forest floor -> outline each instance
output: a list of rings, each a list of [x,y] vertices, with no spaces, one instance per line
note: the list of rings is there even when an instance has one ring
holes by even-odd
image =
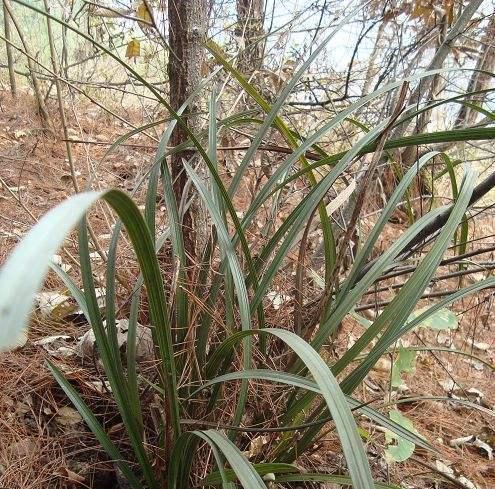
[[[368,451],[377,480],[389,481],[410,489],[444,489],[458,487],[473,489],[491,489],[495,487],[495,462],[489,458],[490,449],[495,449],[495,374],[488,364],[495,364],[495,308],[493,294],[488,291],[460,301],[452,308],[458,321],[457,328],[447,330],[423,329],[406,339],[410,344],[462,350],[466,356],[440,350],[419,352],[414,371],[403,375],[406,395],[422,397],[451,397],[450,401],[425,399],[401,405],[401,412],[413,422],[414,428],[438,450],[436,454],[418,450],[404,463],[386,463],[384,459],[385,435],[371,425],[361,424],[367,432]],[[58,365],[91,405],[105,420],[105,425],[114,439],[123,440],[122,428],[110,395],[105,389],[97,363],[81,359],[74,351],[79,338],[88,330],[88,325],[59,319],[37,312],[33,318],[27,342],[16,350],[0,355],[0,489],[32,489],[74,487],[105,488],[118,487],[112,465],[108,463],[102,450],[51,376],[46,366],[47,359]],[[29,97],[14,103],[7,94],[0,92],[0,263],[35,222],[51,208],[74,192],[65,146],[61,139],[43,132]],[[79,117],[71,119],[70,138],[84,142],[72,144],[79,188],[116,188],[131,191],[150,163],[154,144],[137,136],[103,159],[110,143],[129,130],[92,108],[78,108]],[[330,430],[301,462],[304,468],[330,472],[341,470],[342,461],[336,435]],[[364,402],[379,397],[384,405],[389,401],[391,361],[385,356],[365,382],[359,395]],[[102,249],[108,248],[109,222],[106,208],[98,207],[91,213],[91,223]],[[359,333],[357,322],[351,319],[345,321],[332,354],[343,352]],[[76,239],[72,234],[59,258],[77,277],[77,267],[70,256],[77,256]],[[269,322],[280,325],[288,322],[291,312],[284,306],[269,308]],[[474,232],[479,236],[491,236],[483,244],[493,244],[495,222],[479,221]],[[455,278],[435,283],[428,291],[433,293],[444,288],[455,289],[460,283]],[[60,283],[51,275],[45,285],[45,291],[60,293]],[[400,231],[401,224],[390,224],[381,246]],[[472,436],[482,443],[459,442],[457,447],[451,441]],[[390,290],[362,302],[387,299]],[[456,402],[456,398],[479,404],[479,409]],[[126,267],[123,275],[135,276],[135,265]],[[493,253],[479,259],[494,261]],[[138,125],[140,115],[130,115]],[[465,280],[480,280],[482,275]],[[142,203],[142,194],[135,196]]]

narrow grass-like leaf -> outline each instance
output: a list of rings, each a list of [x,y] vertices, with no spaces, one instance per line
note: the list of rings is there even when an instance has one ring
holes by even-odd
[[[377,98],[392,90],[401,86],[404,81],[416,81],[426,77],[444,72],[446,70],[433,70],[410,77],[406,79],[393,82],[358,100],[332,118],[310,136],[307,137],[303,143],[296,148],[293,152],[275,171],[256,196],[249,208],[246,212],[242,222],[243,227],[249,226],[255,214],[262,204],[270,195],[273,189],[290,169],[293,165],[308,149],[319,141],[330,131],[334,129],[355,111]],[[315,164],[311,165],[295,173],[296,176],[291,176],[286,182],[306,173],[312,169],[322,165],[339,161],[348,151],[330,156],[328,161],[324,158]],[[372,144],[365,147],[372,151],[377,148]],[[273,192],[284,186],[284,184],[280,184]]]
[[[360,439],[354,419],[336,379],[326,364],[314,349],[295,334],[287,331],[268,328],[267,331],[284,341],[303,361],[321,390],[336,427],[353,484],[356,489],[372,489],[374,485],[364,448]]]
[[[161,95],[159,91],[127,63],[122,60],[113,52],[101,44],[95,41],[92,37],[64,21],[31,4],[27,3],[22,0],[14,0],[15,2],[43,15],[64,26],[96,46],[122,66],[149,90],[154,94],[157,99],[167,110],[171,116],[184,131],[189,138],[192,144],[208,167],[212,174],[221,192],[232,220],[241,242],[242,247],[251,275],[255,275],[252,259],[249,248],[244,236],[238,217],[221,179],[214,170],[214,166],[210,160],[206,151],[188,125],[170,105],[168,101]]]
[[[469,203],[476,179],[476,173],[468,168],[456,202],[448,220],[432,248],[397,295],[371,327],[367,329],[364,333],[333,367],[333,371],[337,373],[343,370],[355,356],[361,352],[378,334],[386,328],[390,328],[385,336],[392,335],[393,331],[401,328],[414,308],[434,273]],[[364,361],[361,365],[354,370],[342,383],[344,392],[351,393],[368,372],[370,367],[369,362]]]
[[[402,329],[396,330],[391,335],[387,335],[381,338],[368,354],[364,357],[368,369],[375,365],[379,358],[406,333],[414,328],[441,309],[464,297],[466,297],[478,291],[495,287],[495,278],[491,278],[471,285],[456,292],[442,299],[437,303],[417,317],[406,323]],[[309,431],[298,443],[296,449],[288,456],[283,458],[284,461],[289,461],[295,458],[300,451],[304,449],[307,444],[314,442],[318,429],[314,429]],[[296,413],[311,401],[312,397],[308,397],[295,410]],[[427,399],[423,397],[418,398],[414,398],[411,402]],[[319,419],[323,421],[325,418],[325,414],[321,414]],[[397,400],[396,403],[407,402],[407,400]],[[485,409],[478,405],[475,405],[478,408]],[[369,416],[372,420],[372,416]]]
[[[203,433],[215,444],[225,457],[237,476],[240,482],[245,489],[265,489],[266,487],[263,481],[254,468],[239,450],[230,440],[220,433],[214,430],[208,430]]]
[[[185,432],[177,439],[173,447],[170,459],[170,467],[167,475],[168,487],[175,489],[185,489],[189,488],[189,478],[193,460],[192,456],[199,439],[203,440],[209,444],[215,459],[216,463],[219,468],[220,481],[224,489],[232,489],[229,485],[228,477],[225,475],[224,462],[224,458],[215,443],[204,433],[200,431]],[[184,454],[190,454],[190,457],[185,457]]]
[[[169,223],[171,231],[172,245],[176,259],[176,267],[178,267],[178,283],[176,291],[176,297],[177,325],[178,331],[177,342],[180,343],[184,340],[188,325],[188,307],[187,292],[183,289],[186,282],[186,268],[187,262],[184,242],[183,238],[182,221],[179,215],[178,204],[175,199],[172,178],[166,162],[162,160],[161,171],[164,190],[164,197],[168,211]]]
[[[287,84],[282,93],[277,99],[272,108],[253,85],[247,81],[243,75],[230,63],[210,43],[209,49],[217,61],[222,64],[227,71],[234,76],[248,94],[257,102],[267,115],[257,134],[251,143],[239,166],[229,187],[229,195],[234,194],[248,165],[272,124],[276,126],[291,148],[296,149],[298,145],[296,140],[290,130],[278,115],[285,101],[304,72],[324,46],[337,32],[338,27],[327,37],[326,41],[316,49]],[[319,210],[325,248],[325,257],[331,261],[326,263],[328,273],[332,267],[335,256],[335,246],[329,218],[325,206],[321,203]],[[309,167],[303,152],[299,156],[303,167]],[[312,185],[316,185],[316,178],[310,172],[308,176]],[[347,17],[352,17],[354,12]]]
[[[341,160],[335,168],[319,182],[291,213],[274,234],[270,240],[264,247],[259,257],[259,263],[264,263],[269,257],[280,240],[284,237],[270,264],[267,268],[251,302],[251,307],[256,308],[266,294],[267,288],[273,279],[286,255],[291,247],[295,239],[299,234],[304,224],[316,207],[321,201],[336,180],[357,154],[362,146],[379,135],[386,123],[382,123],[363,137]]]
[[[86,405],[77,392],[67,380],[59,369],[51,363],[47,362],[50,370],[54,377],[81,415],[86,423],[98,440],[106,452],[117,465],[124,475],[130,486],[134,489],[142,489],[142,484],[130,468],[117,448],[110,439],[101,425],[87,405]]]
[[[395,329],[388,334],[381,337],[365,358],[358,368],[365,370],[369,369],[369,365],[373,366],[383,354],[402,336],[413,329],[441,309],[451,304],[456,301],[473,293],[487,288],[491,288],[495,286],[495,278],[490,278],[471,285],[459,290],[452,294],[442,299],[418,316],[404,324],[401,328]]]
[[[456,142],[482,140],[491,140],[495,139],[495,128],[491,127],[485,128],[475,128],[458,129],[425,133],[421,133],[388,140],[384,146],[384,150],[429,144],[436,144],[448,142]],[[284,181],[270,191],[274,192],[311,170],[327,165],[333,166],[337,162],[346,154],[346,150],[324,158],[315,163],[310,164],[308,168],[304,168],[294,173]],[[364,146],[359,152],[359,156],[376,151],[376,142]],[[257,196],[261,200],[261,194],[264,200],[266,190]],[[446,171],[440,172],[438,176],[444,175]],[[260,203],[256,202],[257,206]]]
[[[58,276],[63,282],[72,296],[76,301],[80,308],[88,323],[90,323],[90,319],[88,310],[86,302],[83,291],[79,287],[69,275],[57,264],[53,262],[49,262],[49,266],[53,272],[55,272]]]
[[[179,406],[177,396],[175,366],[163,284],[160,269],[154,251],[154,245],[148,228],[137,207],[127,195],[115,190],[100,193],[92,192],[77,194],[53,209],[38,222],[16,248],[3,267],[0,276],[0,287],[4,292],[0,298],[0,309],[5,326],[0,330],[0,345],[5,343],[22,330],[27,321],[34,294],[40,287],[47,271],[49,262],[66,236],[93,203],[100,198],[104,198],[115,210],[124,223],[134,248],[141,268],[148,293],[151,317],[154,325],[154,336],[156,340],[163,366],[166,391],[168,396],[172,423],[176,433],[180,433]]]
[[[188,482],[190,461],[182,459],[184,452],[188,450],[188,445],[191,446],[193,436],[201,438],[209,444],[212,449],[219,471],[220,479],[225,489],[231,489],[229,478],[226,471],[223,467],[223,456],[227,460],[237,478],[245,489],[266,489],[265,484],[255,469],[246,458],[230,440],[220,433],[214,430],[208,430],[204,431],[196,431],[184,433],[178,440],[171,457],[172,462],[168,477],[169,487],[176,489],[181,489],[189,487]]]
[[[223,252],[229,264],[230,272],[235,286],[239,309],[242,330],[246,331],[251,329],[251,315],[248,295],[244,279],[244,275],[238,260],[222,215],[211,194],[206,187],[197,174],[188,164],[184,162],[185,169],[188,173],[206,206],[216,228],[218,239],[221,244]],[[247,383],[244,383],[241,388],[235,414],[235,424],[239,422],[244,412],[247,395]],[[246,338],[244,343],[243,360],[244,369],[249,369],[251,364],[252,350],[252,343],[251,338]]]
[[[353,264],[348,276],[342,285],[336,300],[338,301],[340,296],[344,296],[354,284],[356,276],[359,274],[362,267],[370,255],[379,237],[404,194],[416,175],[421,171],[425,164],[439,154],[438,152],[429,152],[418,160],[406,173],[398,184],[376,223],[373,227],[369,235],[354,259]]]
[[[314,349],[302,339],[293,333],[288,331],[270,328],[266,328],[259,332],[271,334],[281,339],[298,355],[313,377],[323,396],[334,421],[348,465],[349,471],[356,488],[373,488],[373,483],[365,452],[358,433],[356,425],[347,401],[330,369]],[[285,378],[283,374],[275,371],[274,375],[280,374],[280,379]],[[307,385],[308,380],[301,377],[301,381]],[[229,339],[231,344],[236,342]],[[240,340],[237,336],[236,341]]]
[[[321,324],[311,344],[317,349],[321,348],[330,335],[347,314],[352,310],[357,302],[379,276],[391,266],[398,254],[409,241],[422,229],[438,216],[445,208],[438,208],[419,219],[408,228],[380,257],[374,265],[360,281],[344,296],[335,305],[328,320]],[[294,366],[295,371],[298,366]]]
[[[475,175],[471,170],[467,170],[463,185],[453,211],[432,249],[423,260],[414,273],[399,293],[378,318],[363,334],[350,349],[346,351],[332,368],[332,372],[336,375],[348,366],[365,347],[385,329],[386,330],[368,357],[347,376],[341,384],[343,391],[347,394],[352,393],[377,361],[377,345],[386,350],[393,344],[390,340],[402,327],[412,311],[436,269],[467,206],[471,195],[475,180]],[[313,396],[307,395],[288,409],[292,416],[308,405]],[[309,430],[298,444],[298,450],[304,450],[317,434],[317,430],[314,428]],[[313,343],[318,340],[317,345],[322,345],[324,341],[323,332],[328,328],[324,325],[320,325],[320,328]],[[342,300],[338,310],[353,293],[356,289],[360,289],[364,278]],[[331,316],[336,325],[343,319],[335,310]],[[411,226],[408,232],[425,219],[423,218]],[[397,242],[383,254],[379,261],[397,244]],[[435,214],[434,210],[429,214]]]
[[[138,460],[148,485],[152,488],[157,488],[158,484],[149,459],[145,451],[141,436],[142,429],[140,423],[140,406],[132,403],[126,380],[123,373],[123,367],[121,362],[114,317],[113,314],[113,324],[108,324],[104,326],[96,296],[88,244],[86,221],[83,219],[79,227],[79,250],[84,292],[90,318],[90,323],[95,336],[98,351],[108,377],[113,395],[115,399],[133,449]]]
[[[235,372],[221,375],[205,383],[197,390],[192,393],[191,397],[195,395],[203,389],[216,384],[233,380],[248,379],[257,379],[280,383],[310,391],[318,394],[322,394],[322,390],[317,383],[307,378],[285,372],[266,369],[255,369]],[[414,433],[410,432],[401,426],[368,405],[364,405],[358,401],[346,395],[346,400],[351,410],[356,410],[358,413],[366,416],[377,424],[393,432],[407,440],[430,451],[434,451],[434,448],[427,442]],[[287,426],[287,431],[295,431],[295,426]],[[237,343],[241,340],[242,335],[237,334]]]
[[[216,100],[217,94],[216,90],[213,90],[210,98],[209,109],[209,124],[208,153],[210,158],[215,167],[215,169],[218,173],[217,148],[217,104]],[[234,287],[231,270],[226,266],[224,284],[226,324],[227,330],[234,331]],[[212,176],[212,194],[213,200],[219,210],[225,229],[229,229],[226,217],[226,211],[221,193]],[[228,252],[223,249],[223,241],[220,241],[221,260],[224,261]],[[201,334],[206,334],[206,331]]]
[[[466,351],[461,350],[448,347],[421,346],[410,346],[408,347],[403,347],[404,350],[419,352],[440,352],[465,356],[474,361],[478,362],[482,364],[491,370],[495,372],[495,364],[491,363],[484,359],[479,356],[472,354],[472,352]]]
[[[349,290],[346,294],[339,296],[339,300],[334,302],[334,306],[326,320],[321,323],[311,343],[314,348],[318,351],[325,343],[341,322],[353,309],[362,296],[380,275],[385,272],[406,244],[422,229],[444,211],[442,207],[434,210],[416,221],[386,250],[382,254],[373,266],[357,284]],[[283,419],[287,422],[298,414],[310,403],[313,396],[307,393],[303,398],[295,402],[291,402],[288,406]],[[302,370],[304,366],[301,361],[296,361],[292,368],[292,372],[298,372]],[[332,370],[336,375],[338,371]]]

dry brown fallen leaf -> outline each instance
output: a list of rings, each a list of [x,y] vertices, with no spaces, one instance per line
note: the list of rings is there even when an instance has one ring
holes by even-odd
[[[82,422],[82,418],[78,411],[68,406],[65,406],[58,409],[55,420],[60,424],[66,426],[72,426]]]

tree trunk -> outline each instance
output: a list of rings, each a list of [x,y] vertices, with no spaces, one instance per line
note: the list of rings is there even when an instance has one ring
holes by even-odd
[[[13,53],[12,46],[6,41],[6,52],[10,83],[11,92],[13,97],[17,97],[17,88],[14,67]],[[4,2],[3,5],[4,27],[5,40],[11,41],[11,35],[10,16]]]
[[[176,110],[182,105],[200,83],[201,79],[201,69],[204,58],[204,49],[202,44],[206,36],[207,24],[207,0],[169,0],[168,5],[169,31],[169,43],[170,49],[168,65],[168,73],[170,88],[170,104]],[[194,151],[189,150],[174,154],[171,158],[171,172],[174,183],[174,192],[178,205],[180,204],[187,179],[186,173],[182,162],[190,160],[194,156]],[[195,239],[193,229],[192,213],[187,209],[183,219],[184,243],[187,252],[192,258],[195,254]],[[194,115],[199,112],[198,104],[193,103],[182,114],[191,130],[197,129],[198,121]],[[171,137],[171,145],[176,146],[188,139],[185,130],[177,125]]]
[[[38,107],[38,112],[41,118],[43,126],[45,130],[50,130],[51,122],[48,111],[45,104],[40,85],[36,72],[35,59],[31,52],[29,47],[18,22],[14,15],[10,0],[3,0],[4,9],[7,11],[17,32],[26,56],[30,75],[32,82],[36,100]]]
[[[368,95],[371,91],[371,85],[378,71],[377,67],[375,65],[379,52],[384,46],[387,41],[384,37],[386,29],[388,25],[388,21],[384,20],[380,25],[377,33],[372,51],[368,61],[367,71],[364,79],[364,83],[362,91],[362,96]]]
[[[461,36],[469,24],[472,18],[484,0],[471,0],[464,9],[455,23],[449,31],[436,51],[431,61],[425,71],[434,70],[441,68],[458,37]],[[432,94],[431,88],[436,77],[430,77],[422,79],[410,96],[408,102],[408,106],[414,106],[420,103],[423,99],[425,94]],[[412,121],[408,121],[397,127],[393,134],[392,138],[397,138],[403,136]],[[421,117],[421,121],[417,126],[415,132],[420,132],[425,127],[428,113],[426,113]],[[409,155],[414,149],[406,149],[402,159],[404,161],[409,160]],[[415,109],[413,109],[407,112],[411,112]]]
[[[446,34],[442,41],[436,50],[434,55],[425,71],[434,70],[442,68],[455,43],[468,26],[483,0],[471,0],[464,9],[455,23]],[[411,107],[420,104],[422,100],[430,101],[434,99],[434,95],[436,91],[436,86],[440,79],[437,75],[422,79],[410,95],[407,105]],[[397,138],[403,136],[411,125],[415,122],[411,133],[420,133],[426,130],[430,118],[431,112],[427,111],[418,116],[400,125],[394,130],[392,138]],[[397,152],[398,163],[405,169],[409,168],[419,157],[419,151],[417,147],[412,146]],[[389,197],[395,187],[395,177],[392,167],[386,167],[382,173],[383,181],[392,185],[384,185],[385,196]],[[420,195],[424,193],[430,193],[426,180],[422,177],[423,173],[420,173],[415,183],[416,189],[412,192]],[[411,109],[402,115],[404,116],[415,109]],[[385,175],[388,171],[389,175]],[[418,211],[422,211],[421,207]]]
[[[248,75],[261,68],[263,60],[263,56],[264,44],[261,40],[264,34],[264,29],[263,25],[264,19],[264,0],[237,0],[237,27],[235,33],[237,37],[241,40],[240,45],[241,48],[238,60],[238,67],[243,74]]]
[[[480,43],[481,45],[480,53],[476,64],[475,69],[492,73],[495,68],[495,47],[493,38],[495,34],[495,17],[492,17],[487,25]],[[481,91],[489,88],[492,77],[485,73],[478,71],[474,71],[472,75],[466,91],[468,92]],[[456,118],[455,127],[468,127],[475,123],[480,113],[466,105],[462,105]],[[471,97],[470,100],[476,104],[481,106],[486,97],[487,93],[483,93]]]

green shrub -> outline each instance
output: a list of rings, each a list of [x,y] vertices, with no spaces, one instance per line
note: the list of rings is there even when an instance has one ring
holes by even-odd
[[[284,121],[283,110],[291,91],[321,48],[315,50],[286,86],[272,107],[213,46],[209,48],[217,60],[265,112],[263,119],[254,119],[251,113],[237,115],[226,120],[217,120],[215,92],[210,99],[207,143],[201,143],[204,135],[195,136],[157,91],[127,65],[127,69],[148,88],[175,118],[163,135],[148,180],[148,195],[144,217],[130,197],[118,190],[77,194],[52,210],[25,237],[2,268],[0,278],[0,346],[6,348],[27,323],[34,293],[39,289],[50,266],[59,274],[78,302],[96,336],[98,350],[138,466],[124,458],[81,397],[53,364],[48,366],[87,424],[133,488],[159,488],[165,479],[169,489],[188,487],[193,458],[203,441],[210,445],[217,469],[201,483],[229,486],[237,479],[246,488],[265,488],[265,481],[327,481],[352,485],[357,489],[391,486],[373,482],[366,454],[354,416],[363,415],[412,444],[432,449],[424,439],[351,396],[378,360],[406,333],[443,307],[465,295],[495,284],[492,278],[451,295],[409,320],[463,218],[470,201],[477,175],[467,167],[446,222],[431,247],[403,287],[346,353],[330,368],[319,353],[340,324],[380,276],[395,265],[405,247],[446,209],[434,209],[411,224],[395,242],[368,267],[369,258],[384,228],[417,174],[440,153],[429,152],[404,174],[371,231],[361,244],[346,277],[339,283],[336,279],[339,253],[323,198],[358,156],[375,151],[388,124],[400,124],[404,119],[385,121],[369,131],[344,153],[325,155],[316,164],[309,164],[303,156],[356,110],[402,85],[402,81],[394,82],[361,99],[325,122],[317,132],[300,139]],[[317,209],[325,242],[325,269],[327,300],[323,303],[318,326],[305,334],[309,343],[288,329],[267,328],[264,318],[264,301],[275,277]],[[284,420],[272,459],[251,465],[236,444],[236,431],[205,430],[184,431],[188,418],[214,416],[224,382],[240,380],[232,426],[238,428],[248,403],[248,380],[263,379],[292,387],[282,411],[272,414]],[[190,162],[183,165],[208,213],[213,231],[202,253],[202,262],[213,263],[214,270],[197,269],[195,290],[186,290],[186,252],[182,238],[180,209],[174,198],[171,178],[166,162],[168,141],[176,123],[188,130],[190,140],[182,147],[194,148],[208,178],[199,175]],[[157,384],[152,386],[161,400],[165,423],[160,434],[167,460],[165,474],[155,470],[143,438],[142,380],[134,353],[140,290],[145,287],[157,360]],[[97,303],[84,213],[98,200],[105,200],[119,217],[108,253],[105,326]],[[116,314],[115,287],[117,245],[122,227],[127,231],[142,272],[135,285],[129,320],[127,360],[124,364],[120,356],[115,329]],[[274,127],[293,150],[261,188],[248,209],[235,209],[234,197],[266,133]],[[285,186],[296,178],[308,179],[312,187],[254,257],[254,242],[250,240],[249,227],[265,204],[274,200]],[[349,472],[348,477],[323,474],[300,474],[292,463],[317,441],[322,425],[330,420],[335,424]],[[256,136],[227,188],[219,174],[216,158],[216,143],[220,129],[242,124],[258,125]],[[82,289],[50,261],[68,233],[78,222]],[[471,129],[418,135],[387,141],[384,148],[458,140],[494,138],[493,129]],[[285,371],[253,368],[254,349],[266,352],[270,337],[278,338],[297,357]],[[194,307],[189,294],[208,289],[206,310],[222,305],[226,318],[220,344],[210,341],[214,331],[212,317],[205,311],[194,321]],[[178,278],[165,289],[156,252],[170,239]],[[155,206],[160,177],[169,217],[169,231],[163,236],[155,236]],[[184,387],[182,345],[188,328],[194,328],[196,369],[192,369]],[[207,387],[212,393],[207,407],[199,411],[192,403]],[[242,368],[231,372],[235,351],[242,357]],[[326,164],[328,170],[318,182],[312,171]],[[412,83],[433,73],[425,73],[408,79]],[[403,116],[410,118],[426,109],[420,108]],[[213,74],[194,95],[213,79]],[[302,169],[293,172],[298,161]],[[173,333],[172,323],[180,326]],[[345,372],[339,382],[335,377]],[[310,420],[305,416],[311,407]],[[236,211],[244,212],[241,220]],[[299,431],[297,439],[290,434]]]

